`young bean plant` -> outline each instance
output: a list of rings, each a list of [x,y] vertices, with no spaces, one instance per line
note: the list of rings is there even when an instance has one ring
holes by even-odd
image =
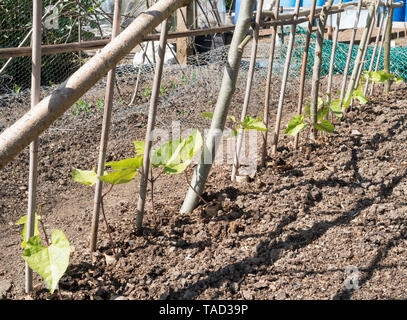
[[[50,241],[47,235],[41,216],[36,213],[35,215],[34,228],[34,235],[26,242],[27,226],[27,215],[22,217],[17,223],[19,225],[24,224],[24,226],[21,234],[22,238],[21,248],[24,249],[23,258],[31,269],[40,275],[43,279],[45,284],[52,294],[57,287],[60,279],[64,274],[69,264],[70,250],[70,244],[64,233],[60,230],[53,230]],[[42,229],[42,233],[41,235],[38,225],[41,224]],[[39,211],[42,209],[39,206]]]

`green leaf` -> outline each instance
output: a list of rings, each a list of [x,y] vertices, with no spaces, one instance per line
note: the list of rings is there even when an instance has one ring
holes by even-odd
[[[334,126],[329,120],[325,119],[318,123],[314,123],[312,124],[314,128],[316,128],[318,130],[331,133],[332,132],[333,132],[335,128]]]
[[[187,168],[191,161],[185,161],[187,162],[176,164],[170,164],[164,167],[164,174],[179,174],[183,172]]]
[[[210,120],[212,120],[213,116],[213,112],[203,112],[202,111],[201,116]]]
[[[327,116],[328,112],[328,108],[327,107],[324,107],[320,108],[317,112],[317,120],[320,121]]]
[[[231,115],[227,117],[233,121],[233,122],[237,122],[235,116]]]
[[[113,170],[128,169],[132,169],[136,170],[143,165],[143,156],[137,156],[133,158],[124,159],[119,161],[112,161],[105,164],[105,166],[110,166]]]
[[[360,104],[365,104],[369,101],[368,100],[365,96],[362,87],[359,85],[357,89],[353,91],[352,96],[358,100]]]
[[[21,249],[25,248],[26,244],[27,230],[27,222],[28,216],[26,215],[22,217],[17,221],[17,225],[25,224],[24,225],[21,235],[22,237]],[[35,212],[34,231],[34,236],[40,235],[39,229],[38,226],[38,221],[42,218],[36,213]]]
[[[203,144],[203,139],[201,134],[199,130],[195,129],[192,133],[191,135],[190,135],[186,138],[181,150],[181,160],[183,161],[187,161],[192,159],[199,151]]]
[[[311,116],[310,115],[310,101],[308,101],[309,102],[306,102],[305,110],[304,110],[306,118],[307,117]]]
[[[143,141],[135,141],[137,140],[133,141],[135,149],[136,154],[138,155],[142,155],[144,154],[145,146],[145,142]]]
[[[244,130],[252,130],[263,131],[267,131],[267,129],[264,123],[261,121],[257,119],[247,116],[246,116],[244,122],[239,122]]]
[[[154,151],[152,155],[151,162],[154,167],[157,167],[161,165],[167,165],[171,163],[180,163],[181,159],[181,150],[185,142],[185,139],[179,138],[170,141],[161,145],[159,148]]]
[[[198,129],[195,129],[189,137],[172,140],[162,145],[153,153],[151,162],[154,167],[157,167],[161,165],[164,166],[164,173],[169,174],[177,174],[185,170],[194,156],[198,153],[203,143],[203,139],[201,134]]]
[[[318,97],[318,101],[317,106],[318,108],[324,105],[324,100],[320,97]]]
[[[114,171],[106,175],[99,177],[97,178],[102,181],[113,185],[130,183],[132,179],[136,176],[137,172],[137,170],[126,168],[128,169],[123,169],[116,171]]]
[[[57,286],[60,279],[65,272],[69,264],[70,249],[70,245],[68,240],[65,236],[63,232],[59,230],[55,230],[52,234],[51,239],[51,243],[49,247],[46,247],[41,244],[41,238],[38,236],[31,237],[27,243],[23,256],[24,259],[28,264],[30,268],[41,276],[51,293],[53,293]]]
[[[97,173],[93,171],[89,170],[72,169],[72,177],[74,181],[90,186],[93,186],[97,181]]]
[[[295,135],[308,127],[308,123],[304,123],[304,116],[302,115],[297,115],[292,118],[291,119],[285,131],[285,134],[291,135]]]
[[[340,102],[342,100],[338,99],[333,101],[332,101],[329,107],[334,115],[340,119],[341,119],[343,114],[342,112],[342,108]]]

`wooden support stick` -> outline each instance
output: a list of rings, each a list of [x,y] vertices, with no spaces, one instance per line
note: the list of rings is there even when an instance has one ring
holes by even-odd
[[[343,75],[342,86],[341,84],[340,101],[341,106],[343,104],[343,100],[345,93],[347,78],[350,66],[350,61],[351,61],[354,44],[355,36],[357,31],[357,27],[359,22],[361,8],[362,4],[362,0],[359,0],[356,17],[351,37],[350,45],[349,46],[348,55]]]
[[[309,50],[311,34],[312,32],[312,28],[314,24],[314,19],[316,4],[316,0],[313,0],[311,7],[311,13],[309,17],[307,28],[307,32],[304,51],[303,53],[302,60],[300,80],[299,94],[298,98],[297,111],[298,114],[302,114],[302,109],[304,94],[305,81],[306,73],[307,62]],[[299,132],[295,136],[294,144],[294,148],[297,149],[299,141]]]
[[[330,104],[331,100],[332,80],[333,76],[333,72],[335,60],[335,56],[338,40],[339,30],[341,17],[341,13],[338,13],[337,16],[332,43],[332,50],[331,54],[329,72],[328,76],[327,93],[327,99],[328,105]],[[340,0],[340,5],[343,1],[344,0]]]
[[[144,152],[143,165],[141,173],[140,184],[139,197],[137,209],[136,225],[136,229],[139,233],[142,229],[142,224],[144,213],[146,196],[147,194],[147,188],[150,164],[151,160],[150,157],[151,147],[152,149],[153,132],[155,125],[158,98],[160,93],[160,88],[163,68],[165,55],[165,49],[167,41],[168,27],[168,20],[166,20],[162,23],[160,37],[160,41],[157,65],[155,71],[149,109],[147,128],[145,139],[145,147]]]
[[[389,16],[388,15],[389,22],[386,27],[385,31],[384,46],[384,71],[388,73],[390,72],[390,60],[391,40],[392,21],[393,19],[393,9],[394,8],[390,7]],[[390,89],[392,82],[389,78],[385,83],[384,86],[384,92],[387,93],[391,90]],[[391,4],[394,0],[390,0]]]
[[[311,94],[310,101],[310,105],[311,123],[317,123],[317,117],[318,97],[319,91],[320,73],[322,61],[323,41],[324,35],[327,16],[327,13],[332,5],[333,0],[329,0],[324,6],[319,17],[317,28],[317,34],[315,47],[314,62],[312,80]],[[317,130],[312,127],[310,131],[310,139],[315,140],[317,136]]]
[[[382,33],[380,45],[378,55],[376,62],[375,69],[374,71],[378,71],[378,69],[382,52],[384,44],[385,33],[387,28],[387,24],[390,22],[391,24],[391,19],[389,22],[389,13],[390,9],[388,7],[388,9],[385,20],[383,29],[383,33]],[[371,82],[371,85],[369,94],[372,95],[373,93],[374,88],[375,84],[374,82]],[[383,13],[384,15],[384,12]]]
[[[372,21],[369,28],[368,29],[367,42],[364,48],[362,55],[361,62],[359,65],[357,73],[356,80],[354,85],[354,89],[357,89],[360,80],[362,76],[362,74],[365,64],[365,60],[368,48],[368,46],[371,41],[373,31],[376,20],[376,16],[378,12],[378,8],[377,1],[376,2],[373,10],[373,14]],[[350,106],[350,108],[352,108],[354,99],[352,98]]]
[[[277,151],[277,148],[280,128],[285,93],[288,76],[290,65],[295,38],[296,30],[296,24],[291,25],[291,29],[287,51],[281,87],[279,100],[276,119],[275,129],[272,142],[272,152],[273,156]],[[300,0],[296,0],[296,4],[294,14],[298,14],[300,6]]]
[[[33,15],[32,48],[33,48],[32,55],[31,95],[31,109],[34,109],[40,100],[41,65],[41,24],[42,4],[42,0],[33,0]],[[29,176],[28,201],[27,221],[26,242],[34,235],[36,202],[36,198],[38,171],[38,146],[39,142],[36,138],[30,145]],[[32,281],[33,275],[32,269],[31,269],[26,262],[25,267],[25,292],[28,293],[32,291],[33,287]]]
[[[111,121],[113,101],[115,76],[115,66],[108,73],[105,97],[104,115],[103,120],[98,162],[97,173],[98,176],[103,176],[104,174],[105,161]],[[101,202],[103,182],[98,179],[96,183],[94,199],[94,207],[92,221],[90,240],[90,252],[94,252],[96,250],[98,226],[99,222],[99,215],[101,207]],[[115,0],[114,7],[114,13],[112,31],[112,39],[116,38],[120,32],[120,16],[122,4],[122,0]]]
[[[256,23],[253,30],[253,38],[251,51],[251,55],[249,69],[247,79],[245,95],[240,120],[244,122],[247,112],[248,107],[250,100],[251,91],[257,53],[258,40],[259,34],[259,24],[260,22],[263,3],[263,0],[259,0],[258,3],[259,8],[258,8],[256,16]],[[241,149],[241,145],[243,140],[244,134],[244,129],[239,129],[237,138],[237,142],[231,176],[231,180],[234,181],[236,180],[236,175],[238,174],[239,162],[239,157]],[[242,49],[240,52],[238,47],[239,53],[242,53]]]
[[[352,72],[345,97],[346,102],[351,96],[354,89],[357,84],[357,78],[360,66],[362,62],[363,53],[367,45],[368,41],[368,37],[373,18],[375,8],[372,2],[368,7],[368,16],[366,21],[366,25],[362,35],[360,43]]]
[[[272,36],[270,44],[270,48],[268,64],[268,69],[266,81],[265,96],[263,118],[266,128],[268,128],[269,122],[269,113],[271,97],[271,81],[273,69],[274,58],[276,42],[277,32],[277,26],[274,26],[272,30]],[[266,132],[262,132],[262,146],[261,165],[263,168],[266,164],[267,154],[267,149],[268,131],[264,131]],[[274,18],[278,19],[279,10],[279,6],[280,0],[276,0],[274,10]],[[313,0],[314,3],[317,0]]]
[[[372,71],[375,60],[377,50],[380,36],[382,30],[385,14],[384,8],[381,16],[377,33],[374,46],[368,71],[370,72]],[[364,95],[366,96],[369,83],[367,80],[364,89]],[[379,12],[377,9],[377,16]],[[380,53],[378,58],[379,60],[380,58]]]

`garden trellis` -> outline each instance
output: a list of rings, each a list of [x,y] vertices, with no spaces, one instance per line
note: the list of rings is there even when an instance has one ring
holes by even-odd
[[[348,49],[348,57],[343,74],[345,85],[349,71],[351,76],[346,92],[344,86],[341,91],[341,98],[347,98],[358,82],[366,64],[371,71],[376,60],[375,70],[379,70],[382,47],[389,52],[389,41],[386,49],[384,36],[377,40],[370,50],[378,54],[378,59],[366,49],[369,41],[369,27],[373,14],[377,15],[378,10],[374,10],[374,2],[363,0],[333,5],[331,0],[324,8],[315,8],[315,3],[311,10],[301,10],[297,4],[295,13],[282,13],[277,18],[278,2],[275,11],[258,11],[255,23],[252,23],[254,1],[247,1],[241,8],[238,24],[234,26],[217,26],[206,31],[200,29],[201,35],[234,31],[232,42],[228,47],[221,46],[206,55],[207,61],[200,60],[200,55],[190,57],[189,61],[193,62],[194,66],[190,68],[176,64],[173,68],[174,72],[182,72],[186,79],[204,75],[203,71],[211,61],[219,61],[219,53],[223,58],[225,70],[212,122],[211,128],[223,130],[240,69],[245,70],[242,66],[242,52],[237,49],[247,35],[250,25],[253,30],[252,51],[247,84],[247,98],[244,103],[244,108],[249,108],[250,91],[252,86],[251,78],[256,72],[256,60],[259,29],[271,27],[273,31],[271,41],[269,68],[267,79],[266,104],[269,104],[270,87],[272,74],[282,75],[282,80],[277,112],[281,116],[287,82],[291,72],[299,72],[295,61],[296,57],[302,56],[300,92],[302,96],[307,67],[313,66],[312,93],[310,111],[315,118],[320,76],[327,74],[332,75],[335,61],[329,53],[328,72],[324,73],[324,49],[327,43],[323,38],[327,16],[334,13],[340,13],[350,7],[369,8],[369,16],[366,31],[361,39],[356,57],[352,54],[354,49],[354,33]],[[108,127],[110,121],[109,110],[115,84],[119,92],[120,85],[114,76],[115,72],[132,73],[134,69],[126,70],[125,65],[119,63],[127,57],[133,48],[141,44],[147,37],[160,39],[150,33],[164,21],[171,18],[173,13],[192,2],[185,0],[161,0],[154,4],[144,13],[139,14],[119,35],[114,25],[113,39],[109,42],[98,39],[93,48],[102,49],[85,63],[80,59],[76,61],[78,69],[58,87],[51,79],[53,85],[47,90],[51,93],[41,100],[37,98],[31,99],[33,106],[23,117],[0,134],[0,167],[4,168],[15,156],[36,139],[76,102],[96,85],[109,72],[107,95],[105,101],[107,115],[105,120]],[[180,212],[191,212],[196,206],[204,190],[205,182],[212,165],[201,162],[195,169],[191,184]],[[30,50],[26,51],[22,47],[0,51],[4,72],[0,77],[5,84],[1,94],[18,94],[17,88],[24,87],[23,82],[17,84],[12,76],[6,77],[10,58],[20,61],[18,55],[30,55]],[[149,130],[154,128],[154,112],[160,87],[164,39],[161,38],[160,57],[156,63],[154,84],[151,96],[151,119]],[[278,26],[284,31],[285,25],[290,27],[289,45],[283,43],[277,56],[281,67],[280,71],[272,71],[276,39],[276,31]],[[203,154],[209,153],[213,161],[216,151],[216,135],[208,135]],[[295,26],[306,21],[311,26],[315,18],[319,19],[315,38],[316,42],[310,45],[311,36],[313,29],[309,27],[305,32]],[[391,6],[383,2],[376,2],[377,6],[386,7],[386,18],[381,18],[384,29],[388,29],[391,23],[386,22],[396,4]],[[108,140],[102,139],[100,158],[98,165],[98,175],[102,176],[104,159],[103,149]],[[276,152],[281,117],[277,117],[272,151]],[[63,50],[74,52],[79,48],[86,49],[86,42],[81,36],[75,50],[69,49],[67,45]],[[237,148],[233,175],[239,175],[239,148]],[[100,188],[95,197],[95,213],[100,200]],[[298,109],[300,114],[303,108],[303,97],[299,97]],[[264,120],[268,119],[270,107],[265,107]],[[306,38],[305,49],[297,39],[303,39],[304,34]],[[37,89],[32,89],[31,94],[39,92],[38,83],[33,82]],[[182,38],[190,36],[193,32],[184,31]],[[271,17],[271,21],[263,22],[260,17]],[[166,23],[163,23],[162,37],[166,34]],[[337,46],[337,39],[335,35],[331,48]],[[147,174],[149,164],[147,160],[143,171]],[[310,56],[314,58],[312,64],[305,63]],[[32,219],[35,205],[31,205],[30,210]],[[32,59],[36,57],[35,52],[33,40]],[[151,68],[143,72],[151,76],[152,72]],[[35,194],[35,178],[31,189]],[[17,46],[25,41],[17,41],[13,46]],[[148,160],[148,147],[146,146],[145,155]],[[79,26],[84,24],[78,15]],[[91,249],[95,250],[95,237]],[[49,50],[56,49],[47,43]],[[241,120],[247,115],[244,109]],[[228,49],[227,63],[224,57]],[[89,16],[98,17],[91,11]],[[33,25],[33,37],[36,30]],[[55,82],[61,81],[57,76]],[[241,130],[240,138],[245,131]],[[355,62],[351,68],[351,60]],[[267,144],[262,150],[267,150]],[[168,39],[172,38],[169,32]],[[6,52],[13,53],[8,56]],[[44,65],[46,71],[46,61]]]

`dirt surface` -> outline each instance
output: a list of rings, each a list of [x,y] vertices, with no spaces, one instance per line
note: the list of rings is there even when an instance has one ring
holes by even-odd
[[[91,113],[73,117],[71,109],[40,137],[38,202],[42,204],[45,224],[49,233],[55,229],[62,229],[70,241],[72,248],[70,266],[59,283],[63,299],[401,299],[406,299],[407,273],[407,178],[407,86],[401,85],[385,96],[380,87],[367,105],[355,107],[336,127],[335,133],[324,137],[312,146],[305,145],[302,139],[300,151],[293,152],[292,139],[282,133],[277,156],[269,159],[267,168],[258,168],[256,175],[243,182],[230,182],[231,164],[214,165],[203,197],[213,205],[220,205],[216,210],[205,210],[202,202],[192,214],[178,214],[187,186],[183,176],[162,176],[155,184],[155,217],[151,213],[151,202],[147,201],[144,234],[137,236],[134,231],[139,182],[138,177],[130,184],[117,186],[106,198],[106,211],[119,255],[114,260],[106,228],[101,219],[97,252],[91,257],[88,247],[93,205],[93,190],[72,181],[71,168],[92,169],[97,161],[102,112],[93,108]],[[59,299],[57,294],[50,295],[36,274],[34,279],[35,289],[30,297],[24,294],[24,263],[20,246],[21,227],[14,223],[26,213],[28,164],[27,148],[0,173],[0,299]],[[182,128],[207,128],[210,124],[199,116],[201,112],[210,110],[218,94],[201,87],[168,108],[159,110],[159,127],[169,127],[173,120],[181,121]],[[134,113],[113,123],[107,160],[117,160],[134,155],[132,140],[144,138],[146,113]],[[0,132],[29,108],[14,96],[0,107]],[[292,92],[287,95],[282,131],[295,111],[297,95]],[[261,114],[264,92],[257,90],[253,93],[250,115]],[[238,90],[232,102],[231,114],[239,115],[243,99],[243,90]],[[115,105],[116,112],[125,110],[123,105]],[[270,134],[274,127],[274,106]],[[102,88],[94,97],[104,96]],[[353,289],[346,288],[351,283]]]

